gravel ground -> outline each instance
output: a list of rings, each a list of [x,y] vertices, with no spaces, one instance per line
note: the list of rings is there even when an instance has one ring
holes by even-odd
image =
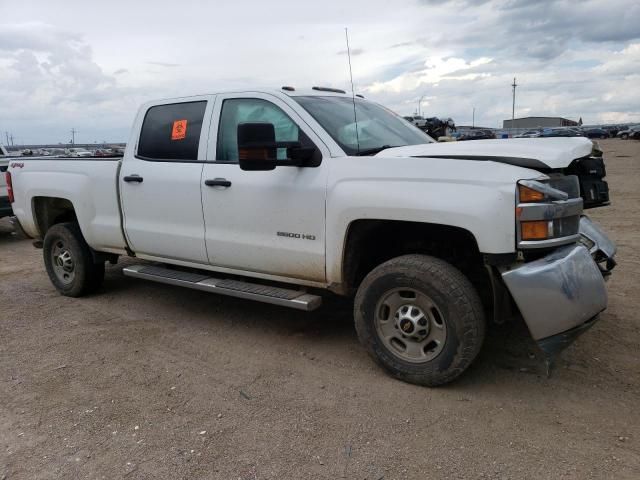
[[[640,267],[640,141],[604,140],[613,206],[590,212],[619,244],[618,267],[608,285],[611,304],[598,323],[563,354],[550,378],[521,323],[492,328],[479,359],[460,380],[444,388],[427,389],[394,381],[377,368],[359,345],[353,329],[349,302],[334,299],[317,312],[307,313],[126,278],[120,272],[121,265],[109,267],[104,288],[99,294],[77,300],[58,295],[45,274],[40,251],[10,233],[8,221],[0,221],[0,479],[135,478],[192,479],[285,479],[566,478],[640,478],[640,362],[637,349],[640,342],[640,288],[637,271]]]

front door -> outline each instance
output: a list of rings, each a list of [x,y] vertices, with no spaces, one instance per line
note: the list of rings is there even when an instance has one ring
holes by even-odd
[[[306,146],[314,146],[319,149],[319,155],[329,155],[321,141],[286,103],[273,95],[252,93],[218,96],[213,112],[208,159],[203,171],[202,201],[206,228],[205,236],[209,262],[215,266],[250,272],[262,273],[321,282],[325,280],[325,206],[327,166],[324,162],[317,167],[294,167],[282,166],[270,171],[242,171],[238,164],[237,125],[243,122],[267,122],[275,125],[276,141],[299,141]],[[284,158],[287,152],[278,150],[278,158]]]
[[[157,257],[204,264],[208,263],[204,238],[204,226],[200,185],[204,162],[212,99],[207,97],[197,97],[182,102],[152,106],[135,121],[141,136],[137,140],[137,149],[128,149],[121,168],[119,184],[123,206],[125,232],[130,246],[138,256]]]

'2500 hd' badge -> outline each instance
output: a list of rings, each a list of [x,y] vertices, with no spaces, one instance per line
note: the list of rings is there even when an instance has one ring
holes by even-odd
[[[286,232],[282,232],[278,231],[276,236],[285,237],[299,239],[312,240],[316,240],[316,239],[315,235]]]

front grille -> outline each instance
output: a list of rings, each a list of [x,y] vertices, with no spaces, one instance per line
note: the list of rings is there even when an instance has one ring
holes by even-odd
[[[606,169],[603,157],[599,156],[591,155],[574,160],[566,170],[566,174],[573,174],[577,176],[579,180],[580,192],[584,202],[584,209],[607,205],[610,203],[608,183],[603,179],[606,175]]]

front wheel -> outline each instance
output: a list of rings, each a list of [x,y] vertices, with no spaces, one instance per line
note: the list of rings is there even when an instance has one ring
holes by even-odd
[[[463,274],[445,261],[425,255],[406,255],[387,261],[370,272],[359,287],[354,304],[355,325],[360,341],[374,360],[392,375],[404,381],[426,386],[436,386],[450,382],[462,374],[479,353],[485,334],[485,321],[481,302],[475,289]]]
[[[105,270],[104,262],[95,263],[89,247],[76,223],[62,223],[52,226],[46,233],[43,244],[44,263],[51,282],[62,295],[73,297],[78,297],[97,290],[103,282]]]

